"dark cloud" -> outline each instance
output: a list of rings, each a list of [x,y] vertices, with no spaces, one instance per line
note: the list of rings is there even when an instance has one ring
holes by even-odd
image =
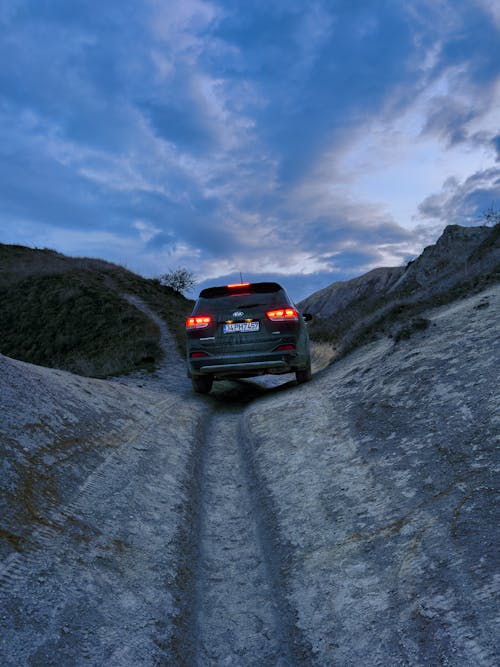
[[[70,10],[67,2],[20,2],[9,23],[2,32],[0,40],[0,55],[3,65],[0,69],[0,92],[2,101],[9,103],[18,114],[28,109],[55,127],[60,136],[76,142],[110,151],[119,151],[129,148],[137,134],[130,116],[129,85],[130,68],[145,69],[146,57],[140,45],[145,41],[136,13],[130,6],[128,17],[110,9],[106,3],[96,12],[89,11],[88,3],[72,2]]]
[[[15,225],[18,220],[30,220],[51,225],[87,229],[107,227],[107,219],[113,217],[108,207],[104,211],[100,189],[94,182],[66,168],[60,163],[37,151],[35,144],[30,151],[20,138],[15,146],[4,145],[0,152],[0,189],[1,215],[6,222]]]
[[[213,132],[203,115],[199,113],[191,100],[185,98],[175,102],[162,102],[152,101],[144,102],[141,106],[152,125],[156,134],[160,137],[176,145],[181,149],[199,154],[216,148],[217,143]]]
[[[500,161],[500,134],[498,135],[492,139],[492,143],[497,155],[496,158],[496,162]]]
[[[398,11],[392,3],[379,3],[378,7],[337,1],[333,10],[331,3],[276,5],[258,2],[250,4],[243,16],[235,10],[219,23],[217,33],[221,38],[238,44],[239,54],[234,75],[239,76],[244,63],[246,76],[252,77],[263,96],[271,101],[255,114],[260,135],[267,145],[280,154],[280,177],[285,182],[296,179],[306,171],[327,140],[352,132],[357,123],[382,106],[389,89],[404,81],[409,74],[407,65],[411,51],[411,30],[404,11]]]
[[[368,246],[376,246],[388,243],[397,243],[407,240],[411,237],[411,233],[393,222],[386,221],[380,222],[363,219],[358,219],[349,224],[349,216],[353,213],[346,211],[344,215],[318,218],[309,223],[305,223],[302,228],[302,240],[312,249],[318,251],[330,248],[341,248],[346,244],[356,245],[361,244]]]
[[[427,121],[423,129],[423,133],[434,134],[445,140],[448,145],[452,145],[466,141],[468,137],[467,124],[476,117],[477,113],[475,109],[461,101],[453,99],[451,96],[439,96],[433,99]]]
[[[492,208],[498,211],[500,199],[500,168],[491,168],[473,174],[462,183],[456,180],[449,180],[445,183],[441,192],[430,195],[419,205],[419,212],[422,218],[439,220],[447,224],[458,224],[465,225],[484,224],[483,217],[484,213]]]

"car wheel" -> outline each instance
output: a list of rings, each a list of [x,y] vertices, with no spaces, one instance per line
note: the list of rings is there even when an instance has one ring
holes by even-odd
[[[191,378],[192,382],[193,389],[195,392],[205,394],[210,392],[212,388],[213,382],[213,376],[202,376],[198,375],[198,376],[193,375]]]
[[[312,377],[311,365],[310,362],[309,362],[305,369],[295,371],[296,379],[297,383],[301,384],[310,381]]]

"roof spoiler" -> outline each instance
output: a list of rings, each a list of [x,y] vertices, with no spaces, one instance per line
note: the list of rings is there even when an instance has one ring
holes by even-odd
[[[259,282],[255,283],[251,283],[221,286],[212,287],[204,289],[200,292],[200,298],[215,298],[224,296],[259,293],[274,293],[283,289],[282,286],[274,282]]]

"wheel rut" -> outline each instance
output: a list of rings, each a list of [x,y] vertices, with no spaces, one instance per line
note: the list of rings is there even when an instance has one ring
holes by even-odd
[[[240,433],[241,408],[232,407],[216,410],[207,430],[202,462],[198,543],[198,557],[193,620],[195,641],[194,652],[196,666],[237,665],[241,667],[253,665],[280,667],[293,664],[289,644],[288,620],[282,608],[281,595],[277,593],[267,553],[259,509],[255,504],[255,491],[247,457]]]

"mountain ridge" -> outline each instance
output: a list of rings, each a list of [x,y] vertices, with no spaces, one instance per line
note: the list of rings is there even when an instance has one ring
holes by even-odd
[[[450,302],[500,280],[500,222],[494,226],[464,227],[457,225],[448,225],[435,244],[426,247],[420,255],[403,267],[387,267],[376,269],[348,281],[334,283],[314,293],[299,303],[300,310],[313,314],[315,319],[309,327],[312,340],[332,343],[340,356],[362,342],[382,333],[394,336],[405,325],[427,308]]]

